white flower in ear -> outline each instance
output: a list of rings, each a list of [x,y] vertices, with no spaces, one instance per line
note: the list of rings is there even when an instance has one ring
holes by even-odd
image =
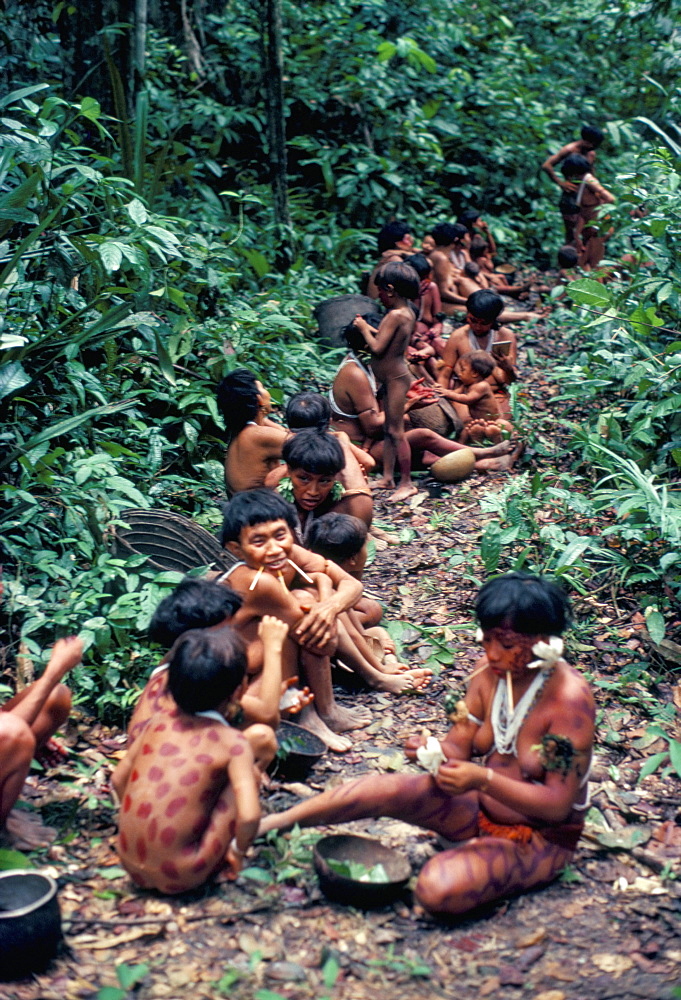
[[[483,634],[483,630],[479,627],[478,627],[475,634],[475,641],[478,643],[482,643],[484,635]]]
[[[551,667],[555,665],[557,661],[561,659],[564,648],[563,640],[559,637],[551,636],[548,642],[539,641],[532,646],[532,651],[538,659],[529,663],[528,668],[533,669],[544,667]]]
[[[423,768],[434,774],[438,771],[441,764],[445,762],[446,758],[444,754],[439,740],[432,736],[427,739],[426,745],[418,748],[416,752],[417,759]]]

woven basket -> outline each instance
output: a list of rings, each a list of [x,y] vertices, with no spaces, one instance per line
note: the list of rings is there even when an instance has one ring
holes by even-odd
[[[450,404],[447,400],[439,400],[429,406],[410,410],[408,414],[413,427],[424,427],[432,430],[444,437],[455,436],[461,431],[463,424]]]
[[[237,561],[231,554],[222,549],[214,536],[184,516],[164,510],[127,509],[121,512],[120,518],[128,527],[119,526],[114,530],[114,555],[124,558],[132,554],[146,555],[149,565],[160,570],[173,570],[185,573],[204,565],[219,570],[227,569]]]

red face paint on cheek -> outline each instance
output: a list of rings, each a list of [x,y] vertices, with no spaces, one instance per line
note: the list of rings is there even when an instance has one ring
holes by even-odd
[[[175,879],[179,878],[179,872],[177,868],[173,863],[169,861],[165,861],[161,866],[161,872],[169,878],[173,878]]]
[[[164,774],[164,770],[154,764],[149,770],[147,776],[149,781],[154,782],[160,781]]]
[[[157,834],[158,826],[158,822],[155,816],[151,821],[148,828],[148,839],[150,843],[154,842]]]
[[[162,744],[159,752],[161,756],[165,757],[172,756],[179,753],[181,751],[177,745],[167,742]]]
[[[156,794],[156,798],[160,800],[167,795],[171,788],[171,784],[167,782],[163,782],[157,787]]]
[[[130,810],[132,804],[132,800],[130,794],[126,794],[124,798],[123,805],[123,812],[126,813]]]
[[[208,754],[202,753],[195,756],[196,763],[207,765],[212,765],[214,762],[214,757]]]
[[[173,818],[187,803],[187,798],[183,796],[174,799],[170,802],[165,811],[165,815],[169,818]]]
[[[142,862],[146,861],[147,853],[147,848],[144,839],[141,837],[137,839],[136,846],[137,855]]]
[[[243,745],[236,743],[230,750],[230,756],[236,757],[241,755],[244,751]]]
[[[150,802],[143,802],[138,808],[136,812],[137,817],[144,819],[148,818],[152,811],[152,806]]]
[[[124,832],[119,833],[119,841],[122,851],[127,853],[128,849],[128,845],[127,838]]]

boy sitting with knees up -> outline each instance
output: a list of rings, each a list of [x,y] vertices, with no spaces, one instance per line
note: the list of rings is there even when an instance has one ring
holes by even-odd
[[[226,865],[236,877],[256,832],[260,814],[258,794],[259,782],[252,749],[245,735],[229,725],[224,717],[229,705],[244,692],[247,663],[244,640],[229,625],[213,629],[190,630],[182,635],[171,651],[168,669],[168,697],[148,722],[146,729],[114,771],[112,782],[121,802],[117,848],[121,863],[138,886],[175,894],[195,888]]]
[[[220,542],[241,561],[217,579],[228,584],[243,598],[243,604],[233,623],[247,639],[255,638],[260,618],[271,613],[288,624],[292,646],[292,662],[284,661],[284,676],[298,673],[298,662],[315,697],[315,703],[304,708],[300,715],[300,723],[321,737],[330,749],[343,753],[351,747],[351,739],[338,734],[370,724],[372,713],[360,708],[350,710],[339,706],[335,700],[331,681],[330,656],[337,646],[337,619],[340,613],[353,605],[361,594],[361,584],[330,563],[328,578],[324,560],[295,544],[294,533],[298,524],[295,509],[275,492],[263,488],[238,494],[225,508]]]
[[[266,617],[260,624],[256,639],[247,646],[248,686],[238,702],[229,706],[228,721],[243,731],[251,745],[256,762],[261,771],[265,770],[275,755],[277,747],[274,732],[279,723],[281,703],[291,713],[300,711],[312,698],[307,689],[300,691],[293,687],[297,681],[295,675],[282,681],[282,650],[287,637],[287,627],[276,619]],[[181,635],[192,629],[220,627],[231,622],[242,603],[241,598],[228,587],[204,578],[186,578],[180,582],[174,592],[162,600],[152,617],[149,634],[153,641],[170,648]],[[151,716],[168,705],[168,655],[153,672],[136,706],[128,730],[129,748],[145,729]]]
[[[360,519],[343,514],[329,513],[314,521],[308,537],[308,544],[312,552],[332,560],[353,577],[361,581],[367,557],[367,528]],[[399,670],[404,669],[397,661],[395,644],[385,629],[379,626],[384,610],[378,601],[364,593],[349,613],[363,629],[364,636],[384,668]]]
[[[272,613],[290,625],[290,636],[300,645],[300,662],[316,703],[304,709],[300,717],[301,724],[317,733],[331,749],[342,751],[349,748],[351,742],[336,734],[366,725],[371,721],[371,714],[359,708],[348,710],[340,707],[335,701],[331,684],[330,656],[337,652],[342,661],[361,675],[369,686],[398,694],[428,684],[430,670],[417,669],[397,674],[387,669],[373,653],[357,624],[346,613],[362,595],[362,585],[334,563],[295,545],[293,530],[296,525],[295,509],[276,494],[258,490],[236,497],[226,508],[222,534],[223,544],[243,562],[226,574],[232,587],[244,597],[244,605],[234,620],[237,627],[257,621],[263,614]],[[299,432],[294,441],[303,435],[316,432]],[[330,438],[336,449],[340,447],[335,439]]]
[[[476,350],[464,355],[456,362],[455,373],[463,388],[459,391],[453,390],[441,390],[444,397],[448,399],[457,407],[457,411],[464,421],[464,426],[459,438],[462,443],[477,442],[487,439],[494,442],[509,438],[513,431],[513,425],[503,417],[499,403],[488,380],[497,365],[492,355],[483,350]]]

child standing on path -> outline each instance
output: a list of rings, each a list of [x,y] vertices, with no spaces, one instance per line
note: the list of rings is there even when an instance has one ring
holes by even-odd
[[[375,277],[381,302],[389,310],[376,331],[360,316],[356,317],[355,324],[369,346],[372,355],[371,368],[377,379],[384,384],[386,394],[385,411],[384,474],[374,487],[393,489],[395,485],[394,470],[396,460],[400,471],[399,483],[391,498],[396,501],[405,499],[418,491],[411,481],[411,451],[404,432],[404,410],[407,392],[412,380],[404,357],[415,326],[415,318],[409,302],[417,298],[419,291],[419,277],[410,265],[394,262],[383,266]]]

